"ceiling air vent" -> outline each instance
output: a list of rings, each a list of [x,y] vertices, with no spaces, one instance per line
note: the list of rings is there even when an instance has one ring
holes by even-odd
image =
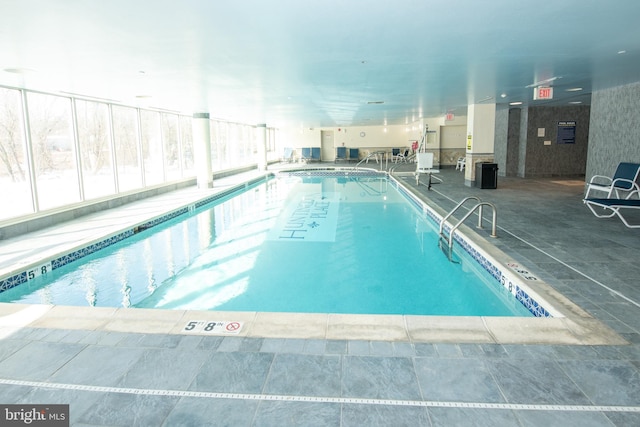
[[[367,104],[371,105],[376,104],[384,104],[384,101],[368,101]]]

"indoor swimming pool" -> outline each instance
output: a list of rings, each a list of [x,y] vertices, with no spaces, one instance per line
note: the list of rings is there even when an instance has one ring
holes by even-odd
[[[107,307],[128,307],[197,310],[274,312],[474,316],[533,316],[531,304],[526,308],[519,296],[501,283],[501,274],[480,264],[476,252],[456,243],[452,263],[438,246],[438,226],[395,182],[380,174],[319,173],[293,172],[262,180],[204,205],[187,206],[183,213],[165,221],[138,227],[131,235],[101,249],[68,262],[53,262],[40,272],[26,272],[30,280],[0,293],[0,302]]]

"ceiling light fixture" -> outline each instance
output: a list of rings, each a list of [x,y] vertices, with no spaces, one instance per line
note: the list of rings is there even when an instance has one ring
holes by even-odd
[[[518,101],[516,102],[511,102],[508,104],[514,106],[521,105],[523,104],[523,102]]]
[[[564,91],[571,92],[575,92],[583,90],[583,88],[581,87],[576,87],[572,88],[569,88]]]
[[[625,54],[626,52],[626,50],[620,50],[616,53],[619,54]]]
[[[18,67],[10,67],[8,68],[4,68],[3,71],[8,73],[17,74],[26,74],[31,72],[35,72],[35,70],[33,69]]]
[[[582,101],[570,101],[569,104],[575,104],[573,105],[582,104]]]
[[[540,86],[545,84],[550,83],[558,79],[560,79],[563,77],[559,76],[555,76],[548,79],[543,80],[539,81],[536,82],[526,86],[526,88],[530,88]]]
[[[502,97],[500,98],[506,98],[507,96],[507,94],[506,93],[502,93],[500,96]]]

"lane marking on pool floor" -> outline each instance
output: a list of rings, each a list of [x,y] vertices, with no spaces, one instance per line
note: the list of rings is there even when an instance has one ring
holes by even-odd
[[[367,398],[335,397],[304,396],[284,395],[235,393],[175,390],[147,389],[57,383],[4,379],[0,379],[0,384],[65,390],[113,393],[155,396],[184,397],[247,400],[320,403],[374,405],[430,407],[447,408],[517,410],[550,411],[594,412],[640,412],[640,406],[586,405],[525,404],[442,401],[429,401]]]

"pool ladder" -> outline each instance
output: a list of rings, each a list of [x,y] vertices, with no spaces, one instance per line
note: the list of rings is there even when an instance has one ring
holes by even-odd
[[[442,241],[446,242],[448,250],[447,255],[450,261],[451,260],[452,250],[454,238],[453,238],[455,230],[469,217],[477,210],[478,212],[478,223],[477,228],[482,229],[483,213],[483,206],[489,206],[492,210],[492,226],[491,237],[497,237],[496,231],[497,229],[497,211],[495,205],[488,202],[484,202],[477,197],[471,196],[464,199],[460,202],[441,220],[439,230],[439,245],[443,250]],[[444,227],[447,220],[460,208],[469,200],[474,200],[477,202],[475,206],[468,211],[456,224],[451,226],[447,235],[444,231]]]
[[[353,168],[354,170],[358,170],[358,167],[363,163],[373,158],[376,159],[376,164],[378,161],[376,156],[380,155],[380,169],[382,172],[383,168],[383,164],[384,166],[385,171],[388,167],[388,157],[385,156],[386,152],[384,151],[373,151],[375,152],[371,152],[357,163]]]

